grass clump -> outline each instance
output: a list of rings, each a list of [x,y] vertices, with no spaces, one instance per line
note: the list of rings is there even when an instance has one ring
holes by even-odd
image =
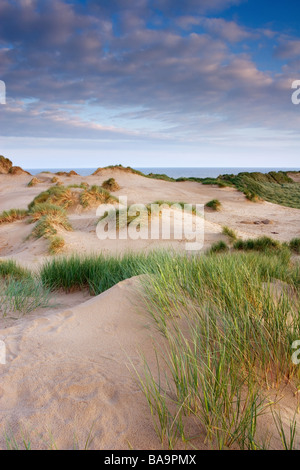
[[[57,254],[62,252],[65,246],[65,242],[63,238],[59,236],[52,236],[51,239],[49,249],[49,253],[53,255]]]
[[[229,248],[227,244],[223,241],[221,241],[214,243],[210,248],[209,253],[223,253],[229,250]]]
[[[72,227],[65,214],[57,212],[58,213],[49,214],[42,216],[38,221],[32,233],[35,238],[40,238],[42,237],[47,238],[51,238],[52,236],[57,234],[57,228],[63,229],[67,231],[73,231]]]
[[[88,289],[92,295],[98,295],[110,288],[119,282],[134,276],[150,272],[155,272],[166,255],[153,253],[149,255],[129,253],[121,257],[98,255],[82,257],[78,255],[73,255],[69,257],[57,258],[46,262],[41,269],[40,275],[43,285],[51,290],[62,289],[68,292],[83,289]]]
[[[86,182],[82,182],[79,184],[74,184],[68,185],[68,188],[86,189],[87,189],[89,188],[89,184]]]
[[[218,199],[214,199],[206,203],[205,207],[209,208],[215,211],[220,211],[222,206],[220,201]]]
[[[3,317],[11,316],[16,314],[17,312],[18,316],[27,314],[39,308],[47,308],[49,305],[50,291],[43,286],[39,280],[27,277],[21,280],[12,279],[0,284],[0,311]]]
[[[236,241],[238,238],[237,233],[232,229],[227,226],[223,226],[222,231],[222,233],[226,236],[232,241]]]
[[[28,207],[30,211],[35,205],[43,203],[47,203],[52,204],[63,207],[66,209],[75,204],[78,203],[78,194],[73,192],[69,189],[63,186],[54,186],[36,196],[32,202],[31,202]]]
[[[107,190],[96,185],[93,185],[92,187],[85,190],[81,193],[79,198],[80,202],[81,205],[85,208],[86,208],[97,205],[98,204],[108,204],[117,202],[119,200],[113,196]]]
[[[259,238],[253,239],[242,240],[238,240],[234,243],[234,247],[236,250],[253,251],[251,250],[262,252],[275,251],[279,251],[283,249],[282,244],[278,241],[266,236],[264,236]]]
[[[24,268],[17,264],[15,260],[0,260],[0,278],[3,279],[9,279],[22,280],[27,279],[32,277],[30,271]]]
[[[293,238],[289,243],[289,248],[294,252],[297,254],[300,254],[300,238]]]
[[[28,214],[30,217],[30,222],[35,222],[39,220],[43,217],[47,215],[50,216],[54,216],[59,215],[63,217],[66,217],[66,213],[65,209],[59,206],[45,202],[47,203],[39,203],[35,205],[29,210]]]
[[[291,360],[291,343],[300,337],[299,300],[285,289],[280,296],[274,295],[273,280],[280,279],[294,287],[293,277],[288,274],[289,261],[275,254],[268,256],[257,253],[227,253],[220,255],[169,258],[161,266],[158,272],[144,279],[144,298],[147,309],[157,327],[165,337],[164,346],[156,346],[157,366],[155,376],[144,358],[144,373],[139,375],[139,380],[152,414],[156,430],[163,444],[172,449],[181,441],[195,448],[200,441],[215,449],[260,449],[264,447],[257,434],[257,419],[271,407],[266,391],[266,387],[277,389],[288,380],[296,386],[299,379],[299,370]]]
[[[34,176],[28,184],[28,187],[32,187],[38,185],[36,184],[42,183],[42,181],[35,177]]]
[[[14,221],[21,220],[27,217],[28,213],[28,211],[27,210],[17,209],[10,209],[12,210],[4,211],[0,214],[0,225],[2,224],[16,222]]]
[[[106,190],[114,192],[120,190],[120,186],[119,185],[114,178],[109,178],[109,179],[103,182],[102,184],[102,188],[106,189]]]

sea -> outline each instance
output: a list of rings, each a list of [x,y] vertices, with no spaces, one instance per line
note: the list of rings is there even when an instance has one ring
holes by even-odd
[[[182,177],[192,177],[203,178],[210,177],[214,178],[224,174],[233,174],[235,175],[242,172],[258,172],[267,173],[271,171],[300,171],[300,168],[264,168],[250,167],[246,168],[242,167],[169,167],[157,167],[153,168],[137,167],[135,169],[142,172],[147,175],[151,173],[164,174],[175,179]],[[42,168],[37,169],[25,169],[33,175],[35,175],[44,171],[50,171],[51,173],[55,173],[59,171],[64,171],[68,172],[72,169],[82,176],[87,176],[92,174],[97,168]]]

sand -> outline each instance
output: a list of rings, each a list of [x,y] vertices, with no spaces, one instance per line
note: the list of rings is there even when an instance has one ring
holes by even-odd
[[[154,429],[150,412],[134,371],[142,372],[143,365],[140,353],[144,354],[155,374],[155,357],[152,343],[164,341],[148,317],[139,295],[140,281],[138,277],[123,282],[97,297],[91,299],[86,292],[56,295],[52,306],[37,311],[19,320],[0,319],[0,340],[4,340],[7,348],[7,364],[0,367],[0,448],[5,448],[5,430],[20,440],[22,435],[29,435],[34,448],[56,447],[62,449],[83,448],[91,432],[92,439],[88,447],[98,449],[160,449],[161,445]],[[219,199],[223,205],[220,212],[205,210],[205,249],[217,240],[227,240],[221,232],[223,224],[231,227],[243,238],[267,235],[284,242],[300,235],[299,211],[265,202],[253,203],[235,189],[206,186],[191,182],[176,183],[150,179],[117,170],[104,170],[99,176],[86,176],[58,177],[66,185],[85,182],[101,185],[104,180],[114,177],[121,188],[115,196],[127,196],[129,203],[148,203],[158,200],[165,200],[204,204],[213,199]],[[83,210],[75,207],[68,215],[74,228],[74,232],[62,232],[66,243],[65,253],[123,253],[129,251],[148,251],[154,248],[170,247],[184,251],[186,240],[99,240],[96,235],[96,209]],[[23,221],[0,225],[0,259],[14,259],[24,266],[36,269],[49,257],[47,240],[28,239],[33,226]],[[35,196],[50,187],[53,174],[36,175],[43,182],[31,188],[27,186],[32,177],[28,175],[0,175],[0,211],[26,208]],[[289,417],[295,407],[295,397],[289,391],[284,410]],[[269,224],[256,223],[268,219]]]
[[[254,203],[247,200],[243,194],[232,188],[222,188],[191,182],[169,182],[147,178],[115,169],[107,169],[102,171],[100,175],[84,177],[79,176],[65,177],[58,177],[64,185],[79,184],[84,181],[91,185],[95,184],[100,185],[107,179],[113,177],[122,188],[113,195],[128,197],[128,204],[139,203],[147,204],[159,200],[200,204],[204,204],[213,199],[219,199],[222,204],[222,210],[218,213],[208,209],[205,210],[205,230],[204,249],[208,248],[211,244],[219,240],[227,240],[222,234],[222,227],[226,225],[235,230],[241,238],[255,237],[265,235],[281,241],[286,241],[300,235],[299,210],[285,207],[266,202]],[[130,250],[139,251],[149,251],[158,246],[162,248],[171,246],[178,250],[185,250],[185,239],[170,242],[165,240],[98,240],[96,233],[96,209],[83,210],[80,206],[69,213],[69,218],[74,227],[74,232],[63,233],[66,243],[66,253],[78,252],[83,253],[92,253],[100,251],[104,253],[123,253]],[[7,257],[16,259],[21,263],[32,267],[43,262],[48,255],[47,251],[48,243],[44,240],[27,240],[27,236],[31,233],[32,227],[23,221],[12,224],[0,226],[0,257]],[[36,176],[44,182],[31,188],[27,186],[32,177],[28,175],[13,176],[7,175],[0,175],[0,211],[14,208],[25,209],[35,196],[52,186],[51,181],[54,175],[50,173],[43,173]],[[270,220],[269,224],[256,224],[264,220]]]
[[[0,406],[1,411],[0,428],[10,430],[18,437],[21,433],[30,435],[34,447],[44,446],[44,441],[50,442],[52,436],[58,449],[72,449],[76,439],[80,448],[84,447],[90,431],[93,437],[91,448],[102,449],[159,448],[159,443],[152,426],[151,417],[135,376],[131,363],[141,371],[142,363],[138,350],[143,346],[142,350],[153,363],[152,334],[149,318],[137,313],[136,297],[133,293],[138,286],[136,279],[130,279],[123,282],[101,295],[78,306],[45,316],[28,319],[4,330],[0,330],[0,337],[4,338],[7,348],[7,365],[1,367]]]

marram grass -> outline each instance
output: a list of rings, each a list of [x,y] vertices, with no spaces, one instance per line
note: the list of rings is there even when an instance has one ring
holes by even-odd
[[[257,419],[272,408],[268,398],[268,390],[279,389],[288,383],[297,390],[300,378],[298,367],[291,362],[291,344],[300,338],[299,298],[296,293],[300,285],[300,275],[299,264],[292,262],[289,250],[271,250],[267,252],[256,252],[210,253],[202,256],[189,256],[163,251],[146,254],[128,254],[122,257],[105,256],[101,255],[60,257],[48,261],[42,266],[37,278],[41,286],[49,292],[62,289],[68,292],[77,289],[89,289],[92,295],[97,295],[123,280],[141,274],[142,297],[149,316],[163,336],[164,340],[163,346],[156,346],[157,371],[152,371],[144,358],[144,373],[139,373],[138,377],[152,416],[154,425],[163,445],[171,449],[183,444],[192,447],[198,447],[199,441],[214,449],[261,449],[266,447],[266,440],[257,433]],[[295,447],[294,423],[290,423],[290,439],[278,414],[274,417],[284,448]]]
[[[2,224],[16,222],[14,221],[21,220],[27,217],[28,213],[28,211],[27,210],[19,209],[10,209],[12,210],[4,211],[0,214],[0,225]]]
[[[299,283],[299,268],[291,264],[289,259],[282,255],[250,253],[244,254],[235,253],[188,258],[169,259],[157,273],[144,280],[144,300],[150,315],[165,338],[165,347],[162,351],[157,345],[158,370],[155,376],[145,360],[144,375],[139,374],[139,380],[153,416],[155,426],[163,445],[174,448],[180,439],[185,444],[197,446],[199,436],[209,447],[219,449],[261,449],[265,444],[257,437],[257,418],[269,408],[266,389],[279,388],[288,382],[293,383],[296,391],[300,378],[298,368],[291,361],[291,343],[300,337],[299,300],[296,294],[296,288]],[[283,281],[281,290],[276,294],[275,282]]]

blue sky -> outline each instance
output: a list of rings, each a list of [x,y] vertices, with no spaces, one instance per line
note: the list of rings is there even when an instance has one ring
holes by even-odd
[[[292,82],[300,79],[300,45],[299,2],[295,0],[280,1],[262,0],[84,0],[80,1],[54,0],[0,0],[0,79],[7,84],[7,105],[0,105],[0,153],[12,159],[14,163],[28,168],[55,167],[93,167],[120,163],[137,167],[200,166],[299,167],[300,136],[300,106],[291,104]]]

